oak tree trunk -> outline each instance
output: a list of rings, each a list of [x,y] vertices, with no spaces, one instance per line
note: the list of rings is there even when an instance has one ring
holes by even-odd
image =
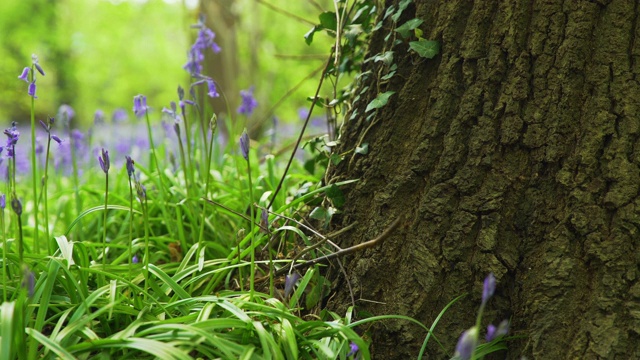
[[[509,343],[506,359],[640,359],[640,141],[640,39],[638,2],[629,0],[571,1],[456,0],[446,1],[415,0],[398,23],[419,17],[425,38],[441,42],[441,54],[428,61],[409,51],[406,42],[392,46],[397,37],[389,17],[372,37],[369,56],[392,50],[399,71],[389,82],[379,79],[385,72],[383,62],[368,62],[364,70],[372,73],[360,86],[364,91],[352,110],[359,113],[342,128],[340,154],[367,142],[369,154],[350,154],[328,174],[332,182],[356,178],[360,181],[344,189],[347,203],[334,223],[341,227],[358,222],[342,241],[342,248],[374,238],[398,216],[403,223],[383,244],[343,259],[348,277],[336,280],[336,292],[327,305],[342,312],[351,304],[348,279],[356,299],[356,310],[376,314],[404,314],[430,325],[444,306],[459,294],[471,293],[446,313],[434,333],[451,354],[461,332],[473,325],[485,275],[493,271],[499,283],[485,314],[483,324],[512,318],[511,334],[523,337]],[[405,321],[381,321],[368,330],[375,359],[415,359],[426,333]],[[380,92],[395,91],[388,104],[367,121],[365,107]],[[444,353],[432,339],[424,359],[444,359]],[[399,3],[388,0],[385,7]]]

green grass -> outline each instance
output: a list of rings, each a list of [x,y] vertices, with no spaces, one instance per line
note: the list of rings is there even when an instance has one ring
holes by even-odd
[[[31,120],[30,139],[20,138],[16,156],[28,158],[35,173],[20,168],[19,161],[8,159],[10,180],[6,185],[7,208],[0,208],[3,301],[0,307],[0,359],[276,359],[370,359],[369,344],[361,335],[361,325],[393,318],[417,324],[423,329],[425,338],[418,357],[422,357],[430,338],[445,348],[434,335],[435,326],[459,297],[447,304],[430,328],[407,316],[385,314],[352,321],[353,307],[345,315],[318,308],[328,286],[318,266],[307,269],[290,295],[284,293],[285,277],[274,277],[275,270],[290,267],[292,260],[281,254],[295,254],[307,246],[308,256],[316,257],[331,249],[315,248],[314,230],[298,225],[312,211],[319,208],[327,196],[331,201],[341,196],[339,188],[355,179],[324,186],[322,179],[330,154],[323,150],[324,140],[313,139],[312,162],[295,161],[281,180],[291,154],[265,139],[252,139],[246,159],[240,150],[239,139],[248,119],[241,117],[218,119],[203,103],[198,107],[187,106],[186,118],[170,124],[179,126],[179,133],[162,130],[160,111],[145,114],[126,123],[95,125],[83,140],[72,132],[66,119],[57,119],[58,129],[49,124],[46,161],[36,154],[36,131]],[[109,150],[111,168],[98,166],[97,150]],[[501,348],[502,343],[493,343],[477,351],[481,355]],[[133,175],[125,166],[125,155],[135,160]],[[65,140],[61,146],[51,143],[51,135],[56,133]],[[143,144],[118,151],[122,141]],[[163,107],[149,98],[149,105],[158,110]],[[268,206],[269,213],[266,223],[260,216]],[[336,209],[324,210],[327,222]],[[359,347],[359,354],[350,354],[353,343]],[[208,124],[199,119],[212,118]],[[43,182],[37,174],[46,174]]]

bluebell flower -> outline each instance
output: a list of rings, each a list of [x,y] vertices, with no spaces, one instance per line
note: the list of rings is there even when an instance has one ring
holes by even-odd
[[[237,110],[237,112],[246,116],[250,116],[258,105],[257,101],[253,95],[254,88],[253,86],[247,90],[241,90],[240,93],[242,100],[240,105]]]
[[[358,345],[353,342],[350,342],[350,351],[347,355],[347,357],[357,354],[357,353],[359,350],[359,349]]]
[[[95,111],[94,116],[94,124],[104,124],[105,120],[105,115],[103,111],[99,109]]]
[[[34,80],[33,82],[29,83],[28,90],[28,95],[34,98],[37,98],[36,93],[36,84]]]
[[[102,148],[101,152],[101,156],[97,157],[101,168],[105,174],[107,174],[109,170],[110,166],[110,160],[109,156],[108,151],[103,148]]]
[[[113,123],[117,123],[124,122],[128,120],[128,116],[126,111],[123,109],[119,108],[115,110],[114,111],[112,115],[112,121]]]
[[[73,108],[70,105],[66,104],[62,104],[58,109],[58,118],[62,118],[66,121],[68,121],[72,120],[75,116],[75,112]]]
[[[495,325],[491,324],[490,323],[487,327],[486,337],[485,338],[487,342],[488,342],[492,341],[495,337],[496,329],[497,329]]]
[[[6,196],[5,194],[1,194],[0,197],[0,210],[4,210],[6,207]]]
[[[42,120],[39,120],[39,122],[44,131],[48,133],[49,132],[50,132],[49,126]]]
[[[285,279],[285,285],[284,294],[285,298],[289,297],[297,281],[300,277],[300,275],[296,272],[294,273],[286,276]]]
[[[486,341],[489,342],[499,337],[503,336],[507,334],[509,329],[509,324],[508,320],[504,320],[496,327],[495,325],[491,324],[488,325],[487,330],[486,337]]]
[[[249,144],[250,140],[245,128],[240,138],[240,143],[241,153],[245,160],[248,160],[249,148]]]
[[[205,82],[207,82],[208,90],[208,96],[212,98],[218,97],[220,96],[218,92],[217,91],[216,85],[214,81],[210,79],[209,79]]]
[[[179,115],[177,112],[177,108],[176,103],[172,101],[170,104],[170,108],[167,108],[163,107],[162,112],[170,116],[174,121],[174,122],[178,120]]]
[[[56,135],[51,135],[51,139],[55,141],[56,143],[61,144],[62,142],[62,140]]]
[[[493,295],[495,291],[496,285],[496,281],[495,277],[492,272],[485,278],[483,286],[482,303],[483,305],[487,303],[487,302]]]
[[[132,263],[135,264],[139,263],[139,259],[137,255],[138,254],[134,254],[134,256],[132,258]]]
[[[20,133],[17,129],[16,124],[17,123],[13,122],[11,127],[7,129],[4,130],[4,134],[8,137],[6,146],[9,148],[15,146],[17,143],[19,139]]]
[[[470,359],[477,345],[478,341],[478,330],[475,326],[463,332],[456,346],[456,348],[454,356],[462,360],[466,360]]]
[[[39,64],[38,57],[34,54],[32,54],[32,63],[35,67],[38,72],[43,76],[45,76],[45,73],[41,66]]]
[[[136,116],[140,117],[146,114],[148,110],[146,96],[142,95],[138,95],[134,97],[134,105],[133,110]]]
[[[135,171],[134,166],[135,163],[133,159],[129,156],[125,156],[126,160],[126,167],[129,178],[130,178],[134,175]]]
[[[196,40],[189,51],[188,60],[187,64],[185,64],[183,68],[188,71],[191,76],[196,77],[202,73],[203,68],[202,63],[204,60],[204,52],[206,49],[210,49],[215,53],[219,53],[221,49],[218,44],[214,41],[215,37],[215,33],[204,25],[204,17],[201,17],[197,25],[193,26],[199,29]]]
[[[22,80],[28,83],[29,83],[29,81],[28,77],[31,69],[29,68],[31,67],[25,67],[22,72],[18,79]]]
[[[267,210],[263,208],[261,214],[260,227],[260,231],[265,232],[263,233],[268,233],[269,229],[268,216],[268,212]]]
[[[299,119],[305,121],[309,114],[309,109],[305,107],[300,107],[302,108],[299,108],[297,112],[298,112]]]

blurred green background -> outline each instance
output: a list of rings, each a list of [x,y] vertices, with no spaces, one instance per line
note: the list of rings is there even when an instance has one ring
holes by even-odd
[[[332,10],[331,0],[200,0],[1,0],[0,6],[0,119],[7,127],[12,120],[26,125],[30,117],[30,99],[27,93],[27,83],[16,79],[24,67],[31,65],[31,54],[36,54],[47,75],[37,79],[36,120],[55,115],[60,104],[68,104],[76,110],[75,126],[85,127],[93,123],[93,114],[98,109],[104,110],[108,120],[115,109],[124,108],[131,114],[133,95],[145,94],[157,118],[163,106],[168,107],[171,101],[177,101],[177,85],[188,88],[190,79],[183,67],[187,60],[187,52],[196,36],[196,30],[190,28],[203,12],[206,16],[206,23],[217,35],[216,40],[223,50],[218,54],[207,52],[204,74],[215,79],[228,99],[230,108],[234,113],[238,103],[238,91],[255,84],[255,94],[260,104],[252,122],[270,118],[268,111],[284,95],[311,73],[321,67],[333,44],[328,36],[316,36],[312,45],[308,47],[303,38],[322,10]],[[284,121],[298,121],[297,109],[309,105],[305,98],[314,94],[320,74],[318,73],[299,88],[273,113]],[[217,112],[226,112],[225,104],[219,101],[211,103]]]

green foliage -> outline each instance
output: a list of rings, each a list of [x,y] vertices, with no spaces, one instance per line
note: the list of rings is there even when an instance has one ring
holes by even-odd
[[[128,108],[132,97],[143,89],[157,99],[159,104],[168,104],[174,97],[174,84],[186,79],[187,75],[182,68],[185,62],[189,39],[185,31],[185,22],[179,20],[188,14],[178,5],[170,6],[161,1],[131,2],[69,0],[52,2],[37,0],[29,1],[9,0],[0,3],[0,30],[4,34],[12,34],[0,46],[0,65],[7,72],[0,77],[1,98],[0,118],[22,119],[29,112],[22,92],[15,92],[15,78],[34,52],[38,54],[47,74],[38,81],[38,86],[47,91],[38,91],[38,118],[56,115],[57,105],[65,103],[71,105],[78,113],[77,120],[85,124],[91,124],[96,109],[102,109],[109,114],[118,107]]]
[[[367,106],[364,112],[368,112],[372,110],[378,109],[384,106],[388,103],[390,97],[394,94],[395,94],[395,91],[388,91],[383,93],[379,93],[376,98],[371,101]]]
[[[439,43],[436,41],[430,41],[421,39],[417,41],[413,41],[409,43],[411,49],[417,53],[422,57],[429,59],[431,59],[436,56],[439,52]]]
[[[290,294],[284,294],[283,278],[275,274],[300,260],[280,256],[291,253],[316,258],[328,250],[325,237],[301,220],[314,218],[324,230],[347,201],[340,187],[356,180],[323,184],[325,168],[339,164],[348,153],[368,155],[367,142],[342,155],[331,151],[338,143],[335,132],[311,138],[304,146],[309,153],[304,162],[285,163],[281,152],[267,139],[243,139],[244,150],[237,143],[246,118],[234,118],[231,111],[221,120],[190,91],[185,100],[199,104],[173,115],[170,131],[163,132],[160,111],[136,110],[138,118],[113,124],[95,123],[84,144],[64,116],[58,118],[63,128],[45,127],[46,155],[35,158],[35,128],[31,127],[31,143],[20,150],[32,156],[32,173],[20,173],[13,159],[7,189],[13,200],[20,200],[23,212],[0,209],[3,260],[3,301],[0,307],[0,357],[4,359],[75,358],[172,359],[210,358],[241,359],[370,359],[369,346],[358,327],[378,320],[397,319],[416,323],[426,332],[425,347],[442,315],[457,299],[446,307],[430,328],[406,316],[383,315],[352,321],[352,308],[345,315],[318,309],[331,285],[317,266],[308,268]],[[32,103],[35,119],[61,101],[72,103],[85,120],[97,104],[108,108],[129,107],[131,98],[142,90],[149,94],[150,108],[160,109],[174,99],[175,79],[186,77],[182,68],[187,45],[175,22],[167,22],[176,12],[159,1],[111,3],[69,0],[56,3],[41,14],[59,25],[53,28],[19,26],[16,31],[31,40],[25,43],[43,47],[41,60],[48,74],[38,80],[41,98]],[[345,113],[354,97],[352,84],[339,90],[339,84],[359,72],[364,63],[365,44],[378,10],[374,1],[339,1],[335,12],[323,11],[313,33],[322,30],[336,47],[327,60],[323,80],[330,80],[312,99],[312,107],[318,105],[334,119]],[[32,15],[24,2],[2,2],[0,17],[10,14],[21,18]],[[386,68],[389,79],[396,69],[391,49],[374,60]],[[386,105],[394,91],[385,91],[369,103],[366,113]],[[57,148],[51,148],[52,132],[60,130],[66,140]],[[56,82],[75,81],[73,95],[63,86],[53,95]],[[149,144],[118,153],[118,142]],[[111,149],[111,162],[103,152],[100,169],[94,155],[99,148]],[[419,20],[397,33],[417,33]],[[113,30],[121,44],[113,45],[105,29]],[[27,96],[22,92],[10,93],[20,103]],[[353,344],[359,348],[359,355],[348,355]],[[20,64],[25,54],[18,52],[14,64]],[[275,70],[285,73],[286,65],[273,65]],[[124,154],[136,159],[128,168]],[[398,22],[401,10],[389,13]],[[263,110],[260,115],[271,117],[273,110]],[[286,40],[274,42],[288,50]],[[405,9],[410,2],[403,0],[399,8]],[[17,88],[15,77],[7,88]],[[155,53],[154,61],[142,54]],[[503,346],[495,343],[486,352]],[[160,46],[170,38],[169,46]]]

